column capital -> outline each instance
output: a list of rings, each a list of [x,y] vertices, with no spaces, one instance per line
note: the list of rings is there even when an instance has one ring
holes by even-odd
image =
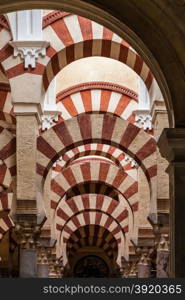
[[[15,232],[17,235],[19,243],[22,249],[36,249],[38,242],[37,242],[40,232],[40,226],[32,224],[32,225],[26,222],[22,224],[16,224],[15,227]]]
[[[158,244],[157,251],[168,251],[169,253],[169,235],[167,234],[162,233],[160,237],[159,243]]]
[[[185,150],[184,152],[185,146],[185,128],[165,128],[162,133],[158,141],[158,146],[160,150],[162,156],[168,160],[170,162],[174,161],[175,162],[185,162]]]
[[[14,114],[17,116],[26,116],[24,117],[31,116],[35,116],[39,125],[41,125],[42,121],[42,119],[41,117],[43,113],[42,107],[40,103],[22,103],[16,102],[18,103],[14,103]]]
[[[24,66],[26,69],[30,66],[31,68],[35,68],[36,66],[36,60],[38,59],[39,55],[43,57],[47,56],[46,55],[46,49],[49,45],[50,43],[47,41],[42,41],[44,40],[38,41],[39,40],[27,41],[22,41],[16,40],[18,41],[10,41],[9,43],[14,49],[14,57],[17,57],[19,54],[24,61]]]
[[[37,262],[39,264],[46,265],[44,264],[49,264],[49,256],[50,252],[48,248],[42,247],[38,247]]]
[[[150,131],[152,128],[152,124],[151,120],[152,120],[150,113],[150,111],[146,109],[140,109],[135,111],[134,110],[135,118],[135,125],[139,127],[139,128],[143,128],[145,130],[149,129]]]
[[[151,257],[150,259],[152,252],[153,254],[153,248],[149,247],[139,247],[136,249],[136,253],[139,255],[140,255],[139,261],[138,264],[145,265],[149,265],[151,261]]]

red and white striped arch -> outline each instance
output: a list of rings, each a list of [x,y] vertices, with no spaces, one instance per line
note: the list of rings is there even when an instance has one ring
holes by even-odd
[[[9,170],[12,177],[14,177],[16,174],[16,138],[6,129],[0,126],[0,138],[1,142],[0,149],[0,159],[5,163]]]
[[[68,220],[74,215],[79,212],[84,211],[100,211],[105,213],[109,216],[110,215],[119,223],[125,233],[126,233],[130,230],[129,225],[129,217],[132,219],[132,216],[129,216],[129,206],[124,198],[120,201],[117,201],[105,195],[93,194],[84,194],[82,195],[78,195],[66,200],[67,199],[63,198],[56,210],[54,217],[56,228],[60,231]],[[104,226],[106,227],[106,222]],[[130,210],[130,214],[132,213]]]
[[[56,210],[60,204],[61,200],[69,190],[73,187],[82,183],[89,182],[97,182],[104,183],[109,186],[111,186],[115,189],[127,200],[130,207],[135,209],[136,206],[138,206],[138,182],[137,182],[121,169],[116,166],[111,164],[107,162],[95,161],[89,161],[89,162],[77,164],[69,167],[65,169],[51,181],[51,208]]]
[[[7,215],[0,218],[0,241],[1,241],[3,237],[6,233],[8,231],[15,226],[14,225],[14,224],[9,215]]]
[[[52,170],[52,178],[56,177],[61,170],[72,164],[75,160],[79,158],[91,156],[91,155],[105,157],[111,160],[119,167],[123,168],[124,171],[130,176],[136,180],[137,180],[137,171],[138,167],[135,161],[134,166],[127,157],[125,153],[116,147],[105,144],[104,144],[90,143],[92,144],[88,144],[76,147],[71,150],[67,151],[60,159]],[[80,159],[81,163],[84,160]]]
[[[12,203],[13,195],[13,194],[14,193],[10,192],[12,183],[12,178],[10,174],[9,170],[5,164],[1,164],[3,165],[0,165],[0,189],[1,187],[0,194],[0,212],[3,211],[10,211]]]
[[[11,100],[10,85],[6,83],[1,83],[0,81],[0,120],[4,121],[11,124],[15,124],[16,122],[16,120],[13,114],[13,108]]]
[[[57,94],[57,106],[59,111],[62,111],[62,115],[59,119],[59,122],[65,120],[69,119],[82,113],[97,112],[109,112],[129,121],[129,122],[135,123],[135,116],[133,111],[137,110],[138,106],[137,101],[137,94],[127,88],[118,85],[105,82],[94,82],[88,83],[80,84],[67,89]]]
[[[92,56],[101,56],[115,59],[127,65],[135,71],[144,81],[149,90],[153,80],[153,75],[143,60],[132,48],[132,47],[118,36],[106,28],[88,19],[76,15],[63,13],[59,18],[51,18],[52,22],[48,22],[48,26],[45,25],[43,31],[43,39],[50,41],[50,46],[47,50],[47,54],[44,59],[39,57],[34,70],[25,70],[21,58],[13,59],[13,48],[7,43],[11,40],[10,32],[4,40],[4,44],[0,50],[0,60],[9,80],[24,73],[31,73],[36,75],[43,76],[44,86],[46,90],[49,84],[56,74],[64,67],[75,60]],[[2,39],[1,33],[8,30],[4,28],[0,33],[0,39]],[[55,10],[52,14],[56,14]]]
[[[118,247],[117,243],[113,235],[105,228],[98,225],[87,225],[83,227],[81,227],[74,232],[70,237],[67,244],[67,256],[69,260],[69,264],[71,258],[75,257],[76,253],[83,247],[94,247],[99,248],[104,251],[106,255],[111,261],[111,263],[115,261],[117,257]]]
[[[2,162],[4,161],[0,161],[0,185],[6,188],[9,188],[11,184],[12,180],[10,172],[6,165]]]
[[[84,211],[78,213],[69,220],[60,231],[60,237],[59,246],[57,250],[57,255],[58,257],[63,256],[63,262],[65,266],[67,262],[67,257],[66,253],[67,243],[70,237],[77,229],[86,225],[99,225],[103,227],[105,227],[105,223],[107,223],[106,229],[112,234],[117,242],[118,246],[118,254],[117,263],[120,264],[122,255],[126,256],[126,253],[128,253],[128,246],[126,242],[125,243],[125,238],[124,233],[119,223],[117,223],[113,217],[106,214],[102,212],[92,211]]]
[[[13,177],[14,179],[16,169],[15,164],[15,150],[16,152],[15,143],[15,137],[7,130],[2,127],[0,127],[0,138],[1,142],[0,153],[0,159],[3,164],[1,164],[0,169],[0,183],[1,187],[9,189],[10,188],[11,188]],[[0,211],[3,211],[7,213],[4,216],[0,218],[0,240],[3,238],[4,234],[14,226],[14,224],[11,218],[8,214],[8,212],[11,208],[12,203],[13,195],[10,191],[4,191],[0,192]]]
[[[51,41],[51,46],[47,49],[48,60],[44,75],[44,85],[46,89],[56,74],[66,65],[78,59],[93,56],[101,56],[115,59],[124,63],[134,70],[144,81],[148,89],[150,88],[153,78],[153,77],[149,69],[142,59],[130,46],[130,45],[123,40],[118,36],[106,28],[88,19],[75,15],[69,14],[55,21],[45,28],[43,32],[45,39]]]
[[[38,137],[37,143],[38,155],[37,165],[38,183],[43,185],[49,170],[55,161],[56,161],[69,150],[77,147],[78,146],[96,142],[102,144],[106,143],[114,146],[127,153],[136,160],[143,170],[149,182],[151,193],[151,200],[152,206],[156,200],[156,177],[157,173],[156,156],[156,142],[153,137],[150,136],[141,129],[130,123],[115,116],[107,114],[97,114],[82,114],[64,122],[59,123]]]

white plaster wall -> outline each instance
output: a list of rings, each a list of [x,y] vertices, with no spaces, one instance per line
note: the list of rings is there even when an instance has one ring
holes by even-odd
[[[88,58],[80,59],[70,64],[63,69],[57,76],[56,92],[61,91],[74,85],[86,82],[101,81],[109,82],[119,84],[123,86],[127,87],[136,92],[138,92],[138,75],[132,70],[128,67],[122,63],[115,60],[109,58],[97,57],[90,57]]]

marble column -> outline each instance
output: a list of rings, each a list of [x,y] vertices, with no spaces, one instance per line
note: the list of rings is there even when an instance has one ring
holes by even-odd
[[[169,277],[185,277],[185,240],[184,242],[185,232],[184,220],[185,212],[185,128],[172,128],[168,129],[164,129],[162,134],[159,139],[158,144],[162,156],[168,160],[169,164],[167,171],[169,175],[170,179],[170,272]]]

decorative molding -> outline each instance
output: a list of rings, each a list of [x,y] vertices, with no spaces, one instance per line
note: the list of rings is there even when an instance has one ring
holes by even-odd
[[[58,102],[65,98],[66,97],[72,94],[83,91],[94,89],[104,89],[109,90],[123,94],[130,97],[135,100],[137,101],[138,99],[138,94],[132,90],[123,86],[117,84],[106,82],[97,81],[95,82],[88,82],[75,85],[62,91],[58,93],[56,97],[57,101]]]
[[[41,116],[42,124],[42,129],[43,131],[46,130],[50,129],[53,125],[55,125],[58,120],[58,118],[60,114],[61,113],[57,112],[54,115],[54,112],[45,112],[44,115]]]
[[[42,27],[43,29],[50,25],[58,20],[70,15],[72,15],[72,13],[59,11],[57,10],[55,10],[43,17],[42,23]],[[10,28],[8,23],[4,15],[0,15],[0,25],[10,31]]]
[[[43,18],[43,22],[42,27],[43,29],[50,25],[58,20],[70,15],[72,14],[68,12],[57,11],[59,10],[55,10],[45,16]]]
[[[137,110],[133,112],[135,115],[135,122],[134,124],[140,128],[143,128],[145,130],[150,129],[148,130],[152,130],[152,118],[150,114],[150,111],[148,110]]]
[[[46,49],[49,45],[50,43],[46,41],[40,41],[34,40],[36,41],[10,41],[9,43],[14,49],[14,57],[20,55],[23,60],[24,58],[24,64],[25,68],[29,68],[30,65],[32,69],[36,67],[36,58],[37,60],[39,55],[40,55],[44,57],[46,54]]]
[[[37,240],[40,234],[40,226],[36,225],[34,225],[34,226],[28,223],[21,224],[23,225],[17,224],[15,226],[15,232],[18,238],[19,243],[21,248],[24,249],[35,249],[38,243]]]
[[[137,167],[138,165],[136,161],[131,157],[127,154],[125,154],[125,156],[124,160],[129,163],[130,163],[132,167]]]

